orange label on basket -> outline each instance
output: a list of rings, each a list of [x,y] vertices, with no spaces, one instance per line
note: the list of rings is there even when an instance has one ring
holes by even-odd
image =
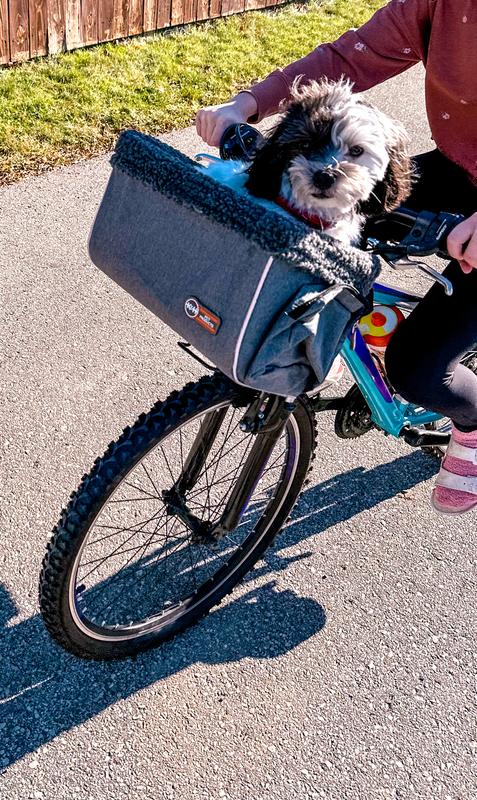
[[[200,303],[198,299],[194,297],[190,297],[185,301],[184,308],[186,315],[191,319],[192,319],[211,334],[216,335],[221,325],[221,319],[209,309]]]

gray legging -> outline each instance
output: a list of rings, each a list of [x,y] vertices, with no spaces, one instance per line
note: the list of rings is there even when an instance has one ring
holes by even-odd
[[[459,362],[463,355],[477,344],[477,269],[465,276],[457,262],[451,262],[444,273],[454,284],[454,294],[448,298],[440,285],[434,285],[411,315],[400,325],[387,348],[386,365],[388,376],[395,389],[407,400],[448,416],[461,430],[477,430],[477,376]],[[420,175],[406,206],[418,210],[447,211],[469,215],[477,211],[477,189],[462,170],[436,150],[416,157],[415,161]]]

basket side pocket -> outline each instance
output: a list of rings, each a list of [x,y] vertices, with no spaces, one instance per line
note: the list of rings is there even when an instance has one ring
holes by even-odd
[[[306,286],[299,290],[283,313],[278,318],[259,348],[249,366],[244,383],[269,392],[285,396],[298,396],[323,382],[354,323],[363,313],[365,302],[357,293],[345,286],[315,287]]]

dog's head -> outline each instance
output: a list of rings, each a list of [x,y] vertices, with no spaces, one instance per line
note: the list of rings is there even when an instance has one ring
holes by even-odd
[[[298,207],[319,214],[324,212],[342,214],[355,208],[367,216],[393,210],[405,201],[411,189],[411,164],[406,152],[407,136],[402,126],[354,94],[350,83],[344,80],[333,82],[326,80],[301,86],[296,81],[292,90],[292,99],[278,125],[271,131],[258,151],[250,168],[247,187],[252,194],[273,200],[280,194],[286,195]]]

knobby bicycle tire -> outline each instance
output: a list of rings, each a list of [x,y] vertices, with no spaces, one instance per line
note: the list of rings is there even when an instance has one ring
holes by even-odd
[[[49,633],[64,648],[80,657],[106,659],[126,657],[170,639],[203,617],[241,581],[272,543],[288,517],[299,495],[312,461],[315,444],[315,418],[306,397],[300,399],[284,433],[284,466],[275,466],[280,471],[274,493],[261,513],[258,500],[248,523],[252,528],[242,541],[234,542],[235,550],[228,556],[221,555],[224,563],[188,596],[137,623],[119,624],[83,618],[79,604],[83,596],[93,596],[110,591],[106,580],[86,591],[76,584],[81,556],[88,544],[88,538],[101,516],[116,503],[129,510],[132,506],[132,499],[115,500],[119,491],[142,491],[145,495],[135,499],[148,503],[159,502],[161,495],[137,486],[137,481],[127,480],[137,466],[149,473],[143,461],[162,451],[166,460],[164,447],[168,440],[179,441],[181,452],[187,425],[200,425],[204,415],[220,407],[240,416],[253,395],[217,373],[173,393],[162,403],[158,403],[123,432],[117,441],[111,443],[102,457],[96,460],[90,473],[84,476],[78,489],[73,493],[54,530],[43,561],[39,585],[40,610]],[[190,539],[182,537],[176,551],[169,549],[167,536],[168,517],[158,514],[152,516],[157,531],[160,519],[167,532],[158,549],[164,556],[162,564],[179,553],[192,552]],[[101,530],[113,529],[92,542],[91,546],[118,535],[116,531],[132,533],[126,541],[151,533],[137,523],[122,529],[120,524],[98,525]],[[206,513],[217,513],[210,498],[213,489],[237,477],[231,470],[232,477],[217,479],[217,486],[206,486],[203,493],[210,495]],[[153,567],[146,559],[141,544],[138,548],[142,573],[150,576]],[[128,550],[117,548],[100,563],[103,569],[108,559],[128,554]],[[203,570],[209,569],[214,557],[212,551],[205,554]],[[190,579],[186,569],[181,565],[176,581]],[[265,470],[273,474],[274,450]],[[116,605],[127,602],[128,594],[122,591]],[[213,464],[216,474],[221,457],[220,453]],[[161,581],[156,581],[151,587],[155,592]],[[119,573],[131,569],[128,562]],[[109,613],[114,615],[114,606],[111,602]],[[144,574],[133,587],[140,586]],[[153,475],[148,475],[154,487]]]

